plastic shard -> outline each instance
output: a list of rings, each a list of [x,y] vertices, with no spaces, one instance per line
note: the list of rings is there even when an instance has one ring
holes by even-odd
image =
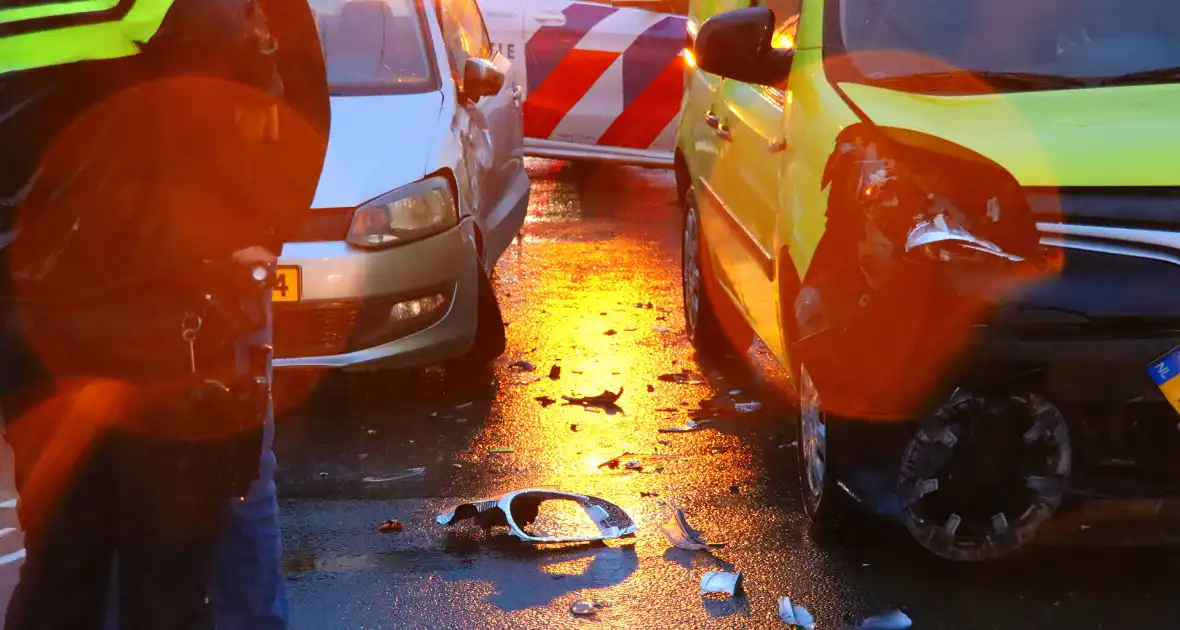
[[[702,595],[717,594],[724,594],[730,597],[734,596],[738,588],[742,576],[740,571],[735,573],[711,571],[704,574],[701,579],[700,590]]]
[[[691,551],[707,550],[714,547],[723,547],[725,543],[709,543],[702,536],[702,532],[692,527],[687,521],[686,515],[683,509],[676,508],[671,518],[661,525],[661,530],[674,546]]]

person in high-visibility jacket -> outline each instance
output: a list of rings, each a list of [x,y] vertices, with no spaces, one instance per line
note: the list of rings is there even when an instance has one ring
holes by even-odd
[[[272,455],[267,463],[271,425],[269,386],[269,283],[283,240],[306,219],[326,153],[328,93],[310,10],[302,0],[5,0],[0,6],[0,382],[6,439],[13,449],[27,557],[6,615],[5,630],[103,628],[109,589],[118,590],[117,626],[132,629],[212,629],[217,604],[221,627],[256,627],[242,608],[273,606],[274,591],[236,602],[231,595],[253,582],[279,589]],[[301,50],[314,60],[299,72],[284,73],[284,55]],[[270,555],[265,567],[238,563],[242,554]],[[284,43],[283,29],[295,24],[304,30]],[[270,577],[253,580],[242,572],[272,571]],[[299,100],[283,90],[288,75]],[[239,583],[214,586],[236,573]],[[109,582],[116,555],[117,587]]]

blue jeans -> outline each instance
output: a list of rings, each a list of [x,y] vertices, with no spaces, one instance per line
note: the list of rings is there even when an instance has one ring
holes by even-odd
[[[289,616],[286,586],[282,569],[282,542],[275,480],[276,459],[272,448],[275,426],[272,400],[264,429],[259,478],[254,481],[245,497],[228,501],[224,509],[225,523],[216,561],[212,595],[218,630],[286,630]],[[265,297],[266,323],[265,328],[240,340],[238,346],[238,360],[241,368],[245,370],[247,347],[272,343],[272,318],[269,294]]]

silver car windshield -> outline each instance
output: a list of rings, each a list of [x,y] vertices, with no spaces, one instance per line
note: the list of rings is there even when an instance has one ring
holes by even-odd
[[[925,0],[828,0],[838,6],[838,25],[843,51],[849,53],[858,70],[870,79],[940,72],[1031,74],[1086,80],[1141,75],[1142,83],[1171,83],[1177,80],[1171,70],[1180,67],[1180,2],[1155,0]]]
[[[430,91],[437,88],[435,65],[429,52],[429,40],[421,18],[420,4],[414,0],[310,0],[317,22],[327,64],[328,81],[333,95],[416,93]]]

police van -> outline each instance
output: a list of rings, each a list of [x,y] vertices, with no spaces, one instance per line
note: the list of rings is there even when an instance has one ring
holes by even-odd
[[[480,0],[487,27],[496,47],[512,62],[513,74],[524,101],[525,151],[530,155],[559,159],[590,160],[659,167],[671,167],[683,89],[688,0]]]

